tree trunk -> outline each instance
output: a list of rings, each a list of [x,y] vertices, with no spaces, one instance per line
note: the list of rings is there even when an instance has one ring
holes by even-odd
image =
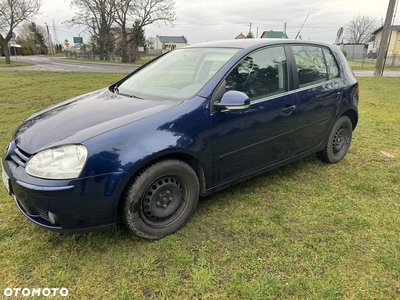
[[[105,44],[102,40],[99,44],[100,52],[100,59],[101,61],[105,60]]]
[[[101,39],[98,40],[100,55],[100,60],[105,60],[106,58],[106,47],[105,42]]]
[[[138,46],[136,42],[137,41],[132,40],[130,43],[130,62],[134,63],[137,60],[138,56]]]
[[[5,59],[6,63],[7,64],[11,64],[10,53],[8,46],[8,42],[6,42],[4,46]]]
[[[10,56],[10,52],[8,47],[8,43],[10,39],[6,37],[6,39],[2,38],[4,37],[0,35],[0,42],[4,51],[5,58],[6,64],[11,64]]]
[[[122,34],[121,39],[122,39],[121,44],[121,62],[129,62],[128,49],[127,36],[126,29],[127,28],[123,27],[120,29],[122,30]]]

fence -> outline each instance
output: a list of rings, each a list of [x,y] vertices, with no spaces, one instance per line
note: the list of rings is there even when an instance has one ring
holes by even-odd
[[[394,56],[390,56],[386,57],[385,66],[388,67],[400,67],[400,56],[398,55],[392,55]],[[365,62],[365,64],[376,64],[376,58],[368,58],[367,54],[366,56],[365,54],[361,59],[349,57],[347,55],[347,59],[350,61],[354,61],[361,62],[362,66]]]
[[[99,60],[99,55],[96,55],[91,52],[77,51],[70,51],[65,53],[67,59],[86,60],[90,61]],[[144,58],[149,57],[155,57],[160,55],[163,54],[163,50],[153,49],[149,49],[147,50],[139,53],[139,61],[143,56]],[[109,54],[107,61],[121,62],[121,58],[119,55],[115,54]]]

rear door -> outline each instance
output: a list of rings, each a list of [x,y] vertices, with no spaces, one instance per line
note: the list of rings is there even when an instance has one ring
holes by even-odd
[[[297,82],[294,84],[298,86],[297,95],[297,120],[296,133],[293,146],[293,153],[296,154],[309,150],[318,146],[322,141],[331,125],[333,120],[342,96],[342,88],[341,80],[339,76],[339,69],[336,61],[329,49],[322,46],[312,45],[293,45],[292,48],[297,70]]]

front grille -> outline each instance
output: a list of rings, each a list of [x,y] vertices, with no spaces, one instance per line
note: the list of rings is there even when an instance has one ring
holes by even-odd
[[[16,148],[15,146],[14,151],[10,156],[13,161],[17,164],[22,167],[26,167],[25,166],[27,162],[31,157],[31,155],[17,147]]]
[[[30,215],[37,215],[37,213],[36,209],[23,203],[20,201],[18,201],[19,203],[26,212]]]
[[[41,218],[46,220],[49,221],[51,220],[49,219],[47,211],[42,210],[40,209],[36,209],[36,210],[38,214]]]
[[[43,219],[47,221],[50,221],[48,214],[49,213],[45,210],[39,209],[40,208],[35,208],[25,204],[22,202],[18,200],[19,203],[28,215],[32,217],[38,216]]]
[[[18,207],[21,211],[28,219],[41,226],[45,226],[46,228],[61,229],[63,228],[59,225],[54,224],[50,219],[47,211],[29,206],[25,204],[14,196],[14,198],[16,202]],[[58,218],[54,215],[53,215],[56,220]]]

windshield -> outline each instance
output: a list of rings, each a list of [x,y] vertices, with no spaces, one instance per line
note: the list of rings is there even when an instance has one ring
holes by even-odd
[[[144,68],[136,73],[121,84],[117,88],[118,93],[132,97],[154,100],[182,100],[189,99],[196,95],[206,84],[239,50],[230,48],[185,48],[172,51]]]

